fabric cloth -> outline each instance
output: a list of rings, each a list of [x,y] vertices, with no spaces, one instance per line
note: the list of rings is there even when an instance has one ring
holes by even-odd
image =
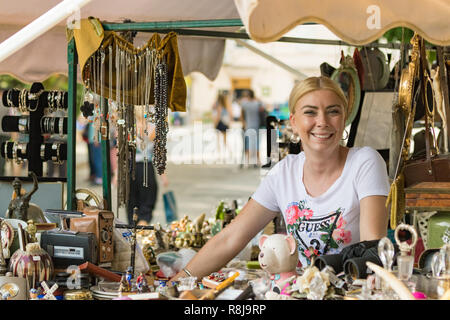
[[[96,0],[90,2],[78,12],[80,18],[96,17],[103,21],[119,23],[128,18],[136,22],[176,21],[185,20],[231,19],[240,19],[232,0],[213,1],[209,0],[186,0],[182,1],[170,0],[133,0],[132,4],[121,0]],[[55,73],[68,74],[67,55],[66,18],[58,24],[0,63],[0,73],[11,74],[25,82],[43,81]],[[216,77],[222,65],[225,44],[225,39],[205,37],[179,36],[180,55],[185,76],[194,71],[202,72],[212,82]],[[53,0],[23,0],[21,1],[2,1],[2,10],[0,10],[0,42],[5,40],[55,6],[57,2]],[[146,32],[138,32],[135,41],[135,45],[148,40],[150,34]],[[236,31],[241,27],[224,27],[211,28],[220,31]],[[77,81],[81,82],[80,72]]]
[[[304,152],[294,155],[288,155],[271,169],[252,196],[254,200],[268,209],[281,212],[286,224],[287,232],[291,233],[297,241],[299,253],[299,259],[303,266],[308,264],[309,251],[307,250],[311,245],[315,250],[315,254],[322,254],[326,243],[329,242],[327,254],[339,253],[342,248],[349,245],[360,241],[359,225],[360,205],[360,200],[368,196],[378,195],[387,196],[389,191],[389,184],[385,162],[376,150],[370,147],[354,148],[349,150],[342,174],[325,193],[317,197],[311,197],[306,191],[303,182],[303,168],[305,161],[305,156]],[[335,229],[331,232],[333,224],[335,224]]]
[[[307,0],[285,0],[281,6],[279,1],[234,0],[236,6],[242,21],[248,33],[253,40],[259,42],[268,42],[277,40],[290,30],[299,25],[309,22],[314,22],[322,24],[344,41],[354,45],[362,45],[374,41],[394,26],[401,25],[411,28],[433,44],[444,46],[450,45],[450,30],[447,19],[450,14],[450,6],[448,1],[436,0],[427,1],[419,0],[399,0],[395,1],[385,0],[374,1],[370,0],[343,0],[339,1],[331,0],[322,0],[318,6],[318,2]]]
[[[112,74],[112,97],[109,97],[109,87],[110,89],[109,76],[104,81],[103,91],[105,98],[116,99],[116,63],[115,59],[117,46],[131,53],[143,52],[148,48],[156,48],[166,60],[168,71],[168,96],[169,108],[173,111],[186,111],[186,101],[187,91],[179,55],[177,35],[173,32],[168,33],[162,40],[160,35],[155,33],[151,36],[147,43],[139,48],[134,47],[133,44],[127,41],[116,32],[104,32],[101,23],[97,18],[81,19],[80,29],[73,29],[73,36],[75,40],[78,54],[81,73],[84,82],[88,76],[90,77],[92,72],[88,66],[87,61],[96,51],[102,47],[105,51],[105,74],[109,75],[109,63],[111,58],[113,67]],[[133,98],[138,95],[138,91],[142,92],[145,88],[136,86],[131,86],[125,94],[125,99],[128,104],[133,104]],[[135,65],[131,63],[128,69],[130,74],[134,74]],[[150,90],[150,103],[154,103],[154,99],[153,90]],[[145,81],[145,73],[143,73],[138,81],[143,84]],[[93,88],[95,92],[100,93],[102,88]],[[112,45],[112,53],[110,57],[108,47]],[[67,38],[71,39],[71,33],[69,33]]]

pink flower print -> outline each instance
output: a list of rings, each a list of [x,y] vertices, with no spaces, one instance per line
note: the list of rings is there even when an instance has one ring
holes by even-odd
[[[351,242],[351,231],[348,231],[340,229],[335,229],[337,230],[334,230],[332,235],[333,239],[337,242],[346,244]]]
[[[301,211],[303,212],[302,213],[304,217],[308,220],[312,218],[313,214],[313,211],[309,209],[305,209]]]
[[[289,207],[288,208],[286,211],[286,222],[290,225],[294,224],[297,220],[299,216],[299,209],[297,205],[293,205]]]
[[[310,250],[309,249],[305,249],[304,252],[305,256],[308,258],[310,258],[311,254]],[[318,251],[319,250],[315,249],[313,251],[316,256],[318,255]]]
[[[336,225],[336,229],[343,229],[347,223],[343,218],[341,215],[338,220]]]

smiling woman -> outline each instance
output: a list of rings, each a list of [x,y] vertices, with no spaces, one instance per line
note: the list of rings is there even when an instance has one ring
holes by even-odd
[[[323,77],[314,77],[303,80],[294,87],[289,99],[291,129],[300,137],[303,150],[298,154],[289,154],[274,166],[265,177],[249,201],[234,220],[208,242],[188,264],[186,268],[192,276],[202,277],[220,269],[240,252],[253,237],[281,212],[286,223],[286,232],[292,235],[297,242],[299,265],[305,267],[311,263],[311,251],[318,255],[338,253],[346,246],[365,240],[376,240],[386,236],[388,217],[385,203],[389,189],[389,185],[386,166],[384,161],[377,151],[369,147],[349,148],[340,145],[347,115],[347,100],[339,85],[331,79]],[[182,270],[173,280],[186,275]]]

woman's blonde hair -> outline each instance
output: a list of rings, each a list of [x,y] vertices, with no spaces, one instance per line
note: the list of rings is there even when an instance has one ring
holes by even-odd
[[[337,82],[327,77],[321,76],[319,77],[310,77],[303,80],[296,84],[293,88],[290,94],[289,101],[289,110],[291,114],[295,114],[295,107],[298,101],[305,95],[313,91],[320,90],[329,90],[333,92],[342,100],[345,113],[345,119],[348,115],[348,102],[346,97],[343,91]]]

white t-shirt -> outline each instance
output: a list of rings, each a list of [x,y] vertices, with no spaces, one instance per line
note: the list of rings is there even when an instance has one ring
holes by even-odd
[[[354,147],[349,150],[342,174],[325,193],[317,197],[312,197],[306,192],[303,182],[303,168],[305,160],[304,152],[294,155],[288,155],[271,169],[252,196],[255,201],[270,210],[282,212],[286,224],[287,232],[292,234],[297,241],[300,261],[303,267],[309,264],[308,253],[308,247],[315,247],[317,255],[323,254],[325,244],[329,242],[327,254],[339,253],[344,247],[354,243],[360,242],[359,224],[360,208],[360,200],[368,196],[378,195],[387,196],[390,188],[385,162],[379,153],[371,147]],[[334,223],[335,227],[330,240],[330,233]]]

